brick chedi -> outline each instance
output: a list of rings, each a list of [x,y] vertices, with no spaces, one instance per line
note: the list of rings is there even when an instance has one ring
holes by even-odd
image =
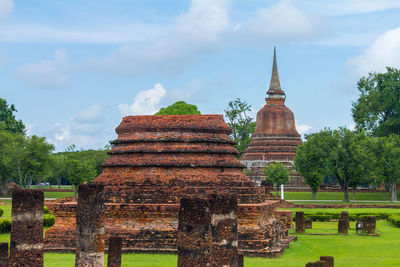
[[[285,229],[273,215],[279,201],[265,200],[265,190],[256,186],[242,171],[243,166],[237,159],[237,152],[228,134],[232,131],[226,124],[221,115],[163,115],[159,116],[130,116],[123,118],[122,122],[116,129],[119,138],[112,142],[111,156],[103,165],[103,172],[93,182],[104,185],[106,217],[105,221],[106,241],[111,235],[121,237],[124,251],[143,252],[177,252],[177,243],[178,215],[180,199],[184,197],[206,197],[210,194],[227,192],[237,195],[238,207],[238,230],[239,250],[247,255],[271,256],[278,255],[291,239],[285,234]],[[74,249],[75,213],[76,202],[61,200],[47,205],[49,210],[56,216],[55,225],[46,231],[45,246],[47,251],[65,251]]]
[[[280,162],[289,167],[293,166],[293,163],[297,147],[302,142],[300,134],[296,130],[293,112],[289,108],[285,106],[285,93],[281,88],[278,71],[276,57],[276,51],[274,48],[274,54],[272,75],[269,89],[267,93],[266,103],[263,108],[258,111],[256,122],[256,129],[252,136],[248,147],[242,155],[241,160],[250,172],[250,176],[254,182],[259,186],[265,178],[263,168],[271,162]],[[292,172],[292,180],[291,185],[303,187],[304,183],[302,179],[296,172]]]

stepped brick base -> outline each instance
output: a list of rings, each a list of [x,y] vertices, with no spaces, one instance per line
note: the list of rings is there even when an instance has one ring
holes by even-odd
[[[173,253],[177,252],[176,240],[179,204],[120,204],[106,203],[106,243],[111,235],[123,238],[123,252]],[[238,227],[239,251],[249,256],[275,257],[280,255],[294,237],[287,237],[287,227],[280,222],[280,218],[275,217],[274,212],[280,201],[268,201],[258,204],[239,204],[238,221]],[[75,213],[76,209],[76,202],[68,202],[60,203],[54,202],[47,205],[49,211],[55,215],[56,219],[55,225],[47,230],[45,234],[45,251],[56,251],[60,252],[75,251],[76,235]]]

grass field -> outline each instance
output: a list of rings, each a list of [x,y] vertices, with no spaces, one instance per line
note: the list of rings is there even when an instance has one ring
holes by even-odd
[[[320,256],[334,256],[335,260],[335,266],[345,267],[349,266],[359,267],[400,266],[400,257],[397,255],[400,250],[400,229],[385,221],[377,221],[377,228],[380,233],[380,237],[372,236],[360,236],[355,234],[354,225],[351,224],[350,235],[328,235],[324,236],[302,235],[298,235],[298,241],[291,243],[290,248],[285,251],[281,258],[274,259],[254,258],[245,257],[245,267],[251,267],[267,266],[274,267],[293,267],[304,266],[308,262],[314,261],[318,260]],[[147,267],[163,267],[176,266],[177,259],[176,255],[142,254],[124,254],[122,260],[122,266]],[[74,266],[74,254],[45,253],[45,266],[63,267]],[[307,230],[307,232],[320,233],[337,233],[337,222],[313,222],[313,230]]]
[[[356,196],[355,200],[359,200],[366,201],[364,200],[373,201],[390,201],[390,193],[384,192],[372,192],[374,193],[366,192],[367,193],[360,192],[356,192],[355,196]],[[312,192],[285,192],[284,195],[286,200],[312,200]],[[344,192],[318,192],[316,199],[319,200],[344,200]],[[350,200],[352,200],[352,192],[349,195]]]

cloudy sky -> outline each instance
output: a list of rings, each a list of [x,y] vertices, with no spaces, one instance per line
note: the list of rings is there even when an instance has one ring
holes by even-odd
[[[27,125],[28,133],[46,136],[60,152],[73,143],[79,148],[101,148],[116,137],[114,130],[125,115],[152,114],[161,108],[181,99],[197,105],[203,114],[222,114],[230,100],[240,98],[252,105],[254,114],[264,105],[272,68],[273,45],[277,46],[278,65],[282,88],[287,94],[286,104],[294,112],[298,129],[301,133],[312,133],[325,127],[354,126],[351,115],[351,104],[357,97],[356,81],[371,71],[382,71],[387,66],[400,68],[400,0],[299,0],[295,1],[241,0],[193,0],[177,1],[149,0],[143,1],[121,0],[108,1],[98,0],[65,1],[53,0],[24,1],[20,0],[0,0],[0,97],[17,106],[17,116]]]

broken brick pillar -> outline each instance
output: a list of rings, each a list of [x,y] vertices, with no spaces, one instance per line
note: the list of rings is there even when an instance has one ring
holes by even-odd
[[[376,217],[374,216],[369,216],[361,218],[360,218],[357,220],[356,229],[357,232],[361,232],[359,231],[365,232],[369,234],[373,234],[375,233],[376,223]]]
[[[2,243],[4,242],[0,243],[0,267],[7,267],[8,265],[8,243]]]
[[[212,234],[212,256],[213,266],[217,267],[220,266],[225,266],[238,267],[238,242],[237,219],[238,208],[237,203],[237,197],[233,194],[211,194],[208,199],[210,207],[211,224]]]
[[[304,212],[300,211],[297,211],[295,215],[296,231],[296,233],[301,233],[305,232],[305,225],[304,216]]]
[[[107,266],[110,267],[121,267],[121,263],[122,243],[122,238],[118,237],[112,237],[109,239],[108,248],[108,257]]]
[[[208,202],[206,199],[194,198],[182,198],[180,202],[178,229],[177,237],[178,255],[178,261],[177,266],[180,267],[188,267],[186,266],[195,267],[212,266],[212,257],[211,253],[212,247],[211,218]]]
[[[239,253],[238,258],[238,267],[244,267],[244,257],[243,253]]]
[[[346,220],[344,219],[339,219],[338,224],[338,233],[346,234],[348,233],[348,229]]]
[[[43,266],[43,214],[44,196],[42,191],[36,190],[18,190],[14,189],[12,193],[12,218],[10,242],[10,253],[9,266],[30,266],[34,267],[39,266]]]
[[[349,215],[347,211],[342,211],[341,214],[341,219],[345,220],[347,229],[349,229]]]
[[[312,219],[310,218],[305,218],[305,229],[312,229]]]
[[[330,256],[321,256],[320,259],[320,261],[324,261],[325,263],[325,267],[334,267],[334,257]]]
[[[104,186],[95,184],[80,184],[78,190],[78,199],[76,211],[76,252],[75,267],[91,267],[104,266],[104,253],[105,245],[104,236],[105,232],[104,227],[105,214],[104,203]]]
[[[326,265],[324,261],[317,261],[315,262],[310,262],[306,264],[306,267],[326,267]]]

